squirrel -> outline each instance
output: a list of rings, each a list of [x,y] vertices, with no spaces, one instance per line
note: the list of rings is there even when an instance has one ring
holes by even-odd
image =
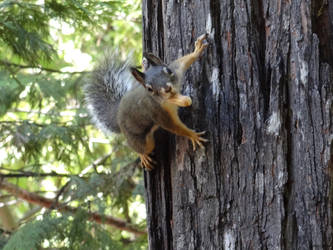
[[[154,162],[149,155],[155,148],[154,132],[160,127],[174,134],[186,137],[190,139],[195,151],[197,145],[203,148],[203,142],[208,141],[201,136],[206,132],[196,132],[188,128],[180,119],[178,115],[178,107],[186,107],[192,104],[191,98],[180,94],[184,73],[200,56],[208,45],[205,41],[207,37],[207,33],[196,39],[194,51],[172,62],[168,65],[163,62],[160,58],[150,53],[144,53],[143,68],[143,73],[134,67],[130,67],[130,61],[121,62],[112,55],[107,57],[105,61],[96,68],[92,74],[91,78],[85,85],[85,93],[88,110],[97,126],[104,131],[109,132],[123,133],[127,140],[128,144],[133,150],[137,152],[140,158],[142,167],[148,170],[152,170]],[[136,84],[134,78],[139,84]]]

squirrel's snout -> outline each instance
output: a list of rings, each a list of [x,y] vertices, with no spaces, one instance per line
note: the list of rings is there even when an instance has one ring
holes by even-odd
[[[177,94],[172,97],[168,99],[168,103],[169,102],[181,107],[186,107],[191,105],[192,103],[192,101],[190,97],[179,94]]]
[[[191,106],[192,102],[191,98],[187,96],[185,96],[184,105],[185,106]]]

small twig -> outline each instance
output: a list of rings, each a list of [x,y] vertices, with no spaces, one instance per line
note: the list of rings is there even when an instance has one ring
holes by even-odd
[[[65,185],[61,187],[61,189],[57,192],[56,196],[53,201],[53,204],[51,204],[50,209],[54,209],[57,207],[55,207],[59,202],[59,198],[61,195],[69,185],[70,183],[70,181],[68,181]]]
[[[89,172],[89,170],[96,167],[96,166],[104,164],[106,160],[110,157],[112,153],[109,153],[97,159],[91,164],[84,169],[83,169],[79,175],[79,177],[81,177],[85,175],[85,174]]]
[[[34,207],[31,209],[25,214],[23,216],[19,221],[19,224],[23,223],[23,222],[28,220],[42,209],[42,207],[41,206],[37,206],[35,207]]]
[[[20,125],[25,123],[31,125],[33,125],[39,127],[44,127],[52,125],[55,125],[63,127],[71,126],[72,127],[81,127],[85,124],[81,123],[82,124],[78,125],[69,124],[73,122],[72,121],[64,122],[56,122],[41,124],[43,123],[37,123],[31,120],[19,120],[15,121],[0,121],[0,126],[1,124],[8,125]]]
[[[24,84],[22,83],[21,82],[15,75],[17,73],[13,72],[14,71],[10,68],[8,68],[8,70],[11,74],[11,75],[18,85],[23,89],[25,88]]]
[[[98,165],[104,164],[105,161],[110,157],[112,153],[109,153],[95,160],[92,164],[88,166],[84,169],[81,172],[78,176],[81,178],[90,171],[90,169],[94,168]],[[61,194],[63,194],[65,190],[69,185],[71,181],[72,180],[69,180],[63,185],[57,193],[57,194],[54,200],[54,204],[51,205],[52,210],[54,207],[58,202],[58,200]]]
[[[54,116],[54,114],[50,114],[49,112],[44,112],[36,110],[24,110],[16,108],[14,109],[9,109],[8,112],[17,113],[18,113],[35,114],[47,116],[51,116],[50,117]],[[75,110],[74,111],[78,109],[78,107],[74,107],[72,108],[68,108],[64,111],[71,111]],[[66,116],[71,117],[74,115],[67,114],[69,115],[63,114],[61,114],[62,117]],[[55,115],[60,115],[58,114],[57,114]]]
[[[24,65],[13,63],[8,62],[3,60],[0,60],[0,64],[4,65],[8,67],[15,67],[21,69],[38,69],[44,71],[50,72],[52,73],[69,74],[82,74],[89,73],[92,71],[74,71],[70,72],[53,69],[40,66]]]
[[[69,178],[73,175],[63,174],[59,174],[54,172],[50,173],[43,173],[27,172],[23,172],[15,174],[5,174],[0,172],[0,178],[19,178],[36,177],[65,177]]]

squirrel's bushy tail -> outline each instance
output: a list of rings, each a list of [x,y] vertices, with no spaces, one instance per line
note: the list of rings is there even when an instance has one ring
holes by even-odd
[[[120,101],[122,97],[133,85],[134,81],[128,68],[132,60],[129,59],[123,62],[119,60],[120,56],[118,52],[112,51],[107,53],[104,59],[93,72],[91,76],[86,84],[84,89],[87,106],[94,123],[105,133],[112,132],[110,131],[119,133],[120,129],[117,123],[117,114]]]

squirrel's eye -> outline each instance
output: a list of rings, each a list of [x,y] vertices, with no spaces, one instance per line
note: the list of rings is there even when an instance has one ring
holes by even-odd
[[[167,86],[165,90],[165,92],[170,92],[171,90],[171,86]]]
[[[165,90],[165,92],[171,92],[172,88],[173,85],[169,82],[165,85],[167,86]]]
[[[146,85],[147,90],[150,92],[154,91],[153,90],[152,86],[148,85]]]

